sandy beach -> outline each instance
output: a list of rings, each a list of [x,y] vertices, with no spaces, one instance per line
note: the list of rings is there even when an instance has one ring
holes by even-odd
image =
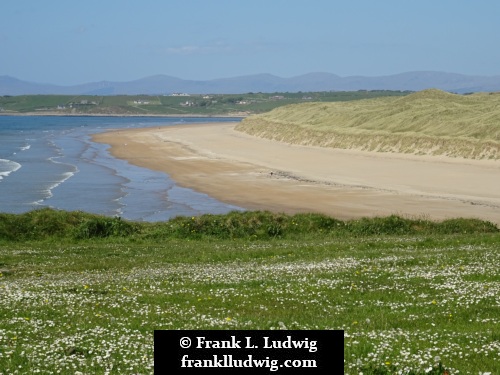
[[[125,159],[136,165],[168,173],[178,184],[207,194],[221,201],[246,208],[290,213],[303,212],[319,212],[343,219],[379,216],[394,214],[439,220],[457,217],[473,217],[491,221],[500,226],[500,161],[479,160],[356,151],[293,145],[254,137],[234,130],[235,123],[211,123],[146,129],[118,130],[95,135],[93,140],[111,145],[111,152],[116,157]]]

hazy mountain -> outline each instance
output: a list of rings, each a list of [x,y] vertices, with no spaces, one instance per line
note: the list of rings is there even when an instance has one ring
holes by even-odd
[[[403,90],[417,91],[429,88],[436,88],[452,92],[461,93],[483,91],[500,91],[500,76],[472,76],[450,73],[423,71],[421,72],[410,72],[393,75],[375,77],[357,76],[341,77],[337,75],[328,73],[312,73],[289,78],[284,78],[268,74],[261,74],[201,81],[181,79],[164,75],[157,75],[127,82],[114,82],[104,81],[72,86],[61,86],[28,82],[7,76],[0,76],[0,95],[48,94],[101,95],[166,94],[181,92],[196,94],[214,93],[281,92],[382,90]]]
[[[58,89],[62,89],[64,88],[53,85],[33,83],[20,80],[12,77],[6,76],[0,76],[0,95],[10,95],[37,94],[49,94],[56,93]]]

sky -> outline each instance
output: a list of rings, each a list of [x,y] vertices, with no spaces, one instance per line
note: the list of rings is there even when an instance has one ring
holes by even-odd
[[[69,85],[100,81],[128,81],[158,74],[163,74],[185,79],[202,80],[266,73],[284,77],[291,77],[314,72],[326,72],[344,76],[381,76],[413,71],[437,71],[485,76],[500,75],[500,1],[494,0],[205,0],[2,0],[0,11],[0,75],[6,75],[33,82]]]

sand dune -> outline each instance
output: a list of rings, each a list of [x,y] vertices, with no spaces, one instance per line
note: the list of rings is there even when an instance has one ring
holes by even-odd
[[[367,151],[393,152],[420,155],[439,155],[472,159],[493,160],[500,159],[500,95],[480,93],[463,96],[432,89],[415,93],[402,97],[389,97],[343,102],[312,102],[279,107],[271,111],[248,117],[238,125],[237,130],[264,138],[282,141],[293,144],[312,145],[342,149],[355,149]]]
[[[137,165],[166,172],[181,185],[206,193],[222,201],[250,209],[264,209],[287,213],[313,211],[325,213],[343,219],[394,214],[440,219],[456,217],[473,217],[488,220],[500,224],[500,161],[488,160],[470,160],[454,158],[360,151],[295,145],[263,139],[236,131],[234,123],[212,123],[148,129],[121,130],[95,135],[93,140],[110,144],[113,155]]]

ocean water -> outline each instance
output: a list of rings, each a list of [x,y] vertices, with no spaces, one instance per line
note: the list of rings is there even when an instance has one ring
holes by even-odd
[[[109,146],[92,142],[91,134],[117,128],[139,128],[177,125],[181,124],[231,121],[240,120],[232,118],[161,118],[139,117],[98,117],[0,116],[0,212],[11,213],[21,213],[44,207],[73,211],[77,210],[140,221],[164,221],[176,216],[194,216],[206,213],[218,214],[241,209],[218,201],[204,194],[177,186],[167,174],[134,166],[123,160],[113,158],[108,151]]]

